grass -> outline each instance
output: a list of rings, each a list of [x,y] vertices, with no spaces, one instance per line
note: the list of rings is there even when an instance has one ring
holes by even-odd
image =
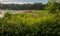
[[[10,13],[12,12],[7,12],[3,18],[1,19],[0,20],[0,36],[60,36],[60,30],[59,32],[60,28],[60,19],[59,21],[60,17],[59,18],[60,15],[55,14],[57,13],[53,14],[52,14],[44,10],[40,11],[42,10],[33,10],[33,12],[32,10],[33,14],[29,13],[21,14],[20,13],[14,14]],[[39,15],[33,15],[34,13],[37,14]]]

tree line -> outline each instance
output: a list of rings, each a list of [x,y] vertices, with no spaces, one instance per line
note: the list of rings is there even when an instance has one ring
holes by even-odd
[[[43,10],[45,8],[46,4],[39,3],[29,4],[31,3],[25,4],[15,4],[11,3],[13,4],[2,4],[2,5],[1,9],[5,10],[3,9],[15,10]]]

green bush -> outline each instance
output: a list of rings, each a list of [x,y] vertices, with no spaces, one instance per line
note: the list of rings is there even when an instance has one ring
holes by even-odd
[[[57,3],[56,0],[48,0],[48,3],[45,9],[49,11],[49,13],[52,13],[53,14],[58,12],[59,10],[60,12],[59,8],[60,6],[59,5],[60,3]]]

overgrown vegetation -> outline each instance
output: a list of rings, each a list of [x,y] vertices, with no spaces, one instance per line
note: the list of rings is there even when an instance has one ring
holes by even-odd
[[[52,14],[53,11],[50,12],[50,10],[41,10],[41,11],[40,10],[34,10],[32,11],[33,12],[33,14],[30,13],[20,14],[19,12],[18,14],[12,14],[12,12],[7,12],[7,13],[6,12],[4,17],[0,18],[0,36],[60,36],[60,11],[59,11],[58,12],[56,11],[57,12]],[[51,9],[55,11],[54,9]],[[35,14],[38,14],[38,15],[35,15]],[[36,13],[34,14],[34,13]],[[51,7],[52,8],[52,7]],[[56,9],[56,8],[55,9]],[[49,12],[48,11],[49,11]],[[50,13],[49,12],[50,12]]]
[[[40,14],[38,16],[34,16],[32,14],[13,14],[11,12],[7,12],[5,15],[2,19],[0,19],[0,36],[60,36],[60,15],[58,17],[56,13],[55,14],[49,14],[48,12],[47,13],[44,13],[44,16],[43,13]],[[40,11],[36,11],[36,12],[40,12]],[[34,11],[35,12],[35,11]]]

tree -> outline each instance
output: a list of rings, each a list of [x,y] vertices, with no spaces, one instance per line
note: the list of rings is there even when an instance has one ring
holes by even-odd
[[[58,8],[58,2],[57,4],[56,0],[49,0],[47,6],[47,10],[51,13],[56,13]]]

